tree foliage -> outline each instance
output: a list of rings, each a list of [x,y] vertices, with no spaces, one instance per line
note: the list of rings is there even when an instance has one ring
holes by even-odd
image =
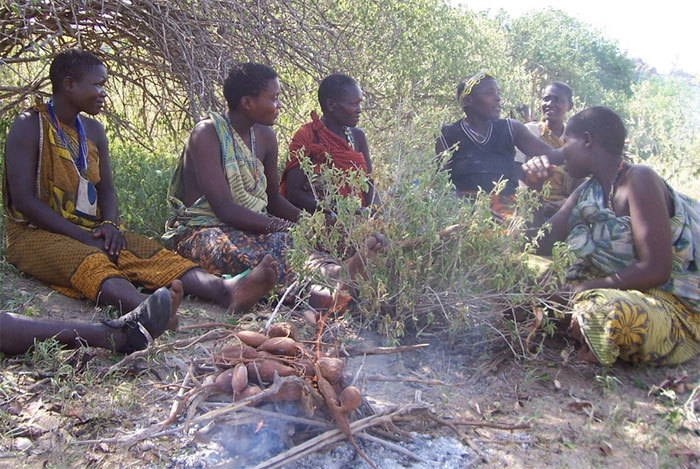
[[[612,108],[620,109],[628,98],[632,95],[634,68],[632,61],[620,50],[616,43],[604,37],[600,32],[559,10],[553,9],[529,12],[507,24],[509,32],[511,48],[510,54],[514,61],[522,64],[533,80],[533,91],[539,92],[546,82],[554,80],[563,81],[569,84],[584,107],[604,104]]]
[[[652,77],[633,86],[633,96],[627,104],[628,116],[628,134],[630,142],[629,151],[641,162],[652,165],[664,176],[686,185],[693,179],[688,176],[696,176],[700,170],[699,162],[700,152],[700,140],[697,136],[699,114],[693,111],[693,103],[697,101],[699,94],[697,89],[685,82],[677,79]]]

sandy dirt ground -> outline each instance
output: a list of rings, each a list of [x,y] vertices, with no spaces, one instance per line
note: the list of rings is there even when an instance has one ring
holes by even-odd
[[[414,403],[423,403],[445,422],[473,421],[511,425],[529,424],[529,428],[514,430],[458,425],[461,436],[445,425],[407,423],[401,429],[414,432],[414,441],[402,443],[432,464],[397,455],[384,446],[360,441],[360,445],[380,467],[550,467],[700,467],[700,428],[699,411],[700,357],[673,368],[654,368],[617,365],[609,370],[575,362],[573,347],[562,339],[548,340],[545,351],[533,359],[517,360],[504,346],[489,349],[470,343],[449,344],[439,337],[426,335],[407,342],[431,344],[427,347],[399,354],[364,356],[350,359],[346,370],[375,410]],[[62,351],[48,350],[0,360],[0,467],[218,467],[211,440],[193,432],[180,431],[128,445],[108,441],[112,438],[154,425],[167,417],[174,397],[193,357],[206,358],[218,344],[206,343],[180,350],[169,350],[147,356],[112,374],[106,371],[123,357],[100,350]],[[0,310],[55,319],[100,321],[105,313],[86,302],[65,298],[36,281],[8,270],[0,271]],[[369,467],[343,442],[284,467]],[[187,298],[181,309],[181,326],[230,320],[224,309]],[[384,346],[383,338],[372,332],[353,332],[347,322],[339,325],[348,344],[358,347]],[[255,327],[269,315],[270,309],[263,307],[239,320],[241,326]],[[203,334],[204,330],[187,330],[167,335],[156,342],[160,344]],[[655,385],[686,376],[684,385],[654,393]],[[227,451],[253,451],[250,443]],[[291,317],[304,334],[303,320]]]

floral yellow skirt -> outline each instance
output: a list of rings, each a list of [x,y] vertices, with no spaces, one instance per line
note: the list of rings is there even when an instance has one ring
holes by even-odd
[[[577,321],[588,345],[600,362],[605,365],[612,364],[618,358],[631,362],[645,362],[655,365],[671,365],[680,363],[692,358],[700,352],[700,314],[693,312],[684,305],[673,295],[658,289],[652,289],[642,292],[634,290],[596,289],[582,292],[574,298],[572,320]]]

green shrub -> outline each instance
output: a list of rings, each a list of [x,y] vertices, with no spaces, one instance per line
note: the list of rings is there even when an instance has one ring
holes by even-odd
[[[167,189],[172,171],[175,163],[174,156],[164,151],[151,151],[139,146],[114,139],[110,144],[111,158],[114,176],[114,183],[118,198],[120,219],[125,223],[130,230],[158,239],[163,232],[164,223],[171,214],[166,200]]]
[[[374,213],[364,209],[358,213],[359,201],[355,198],[345,198],[332,191],[319,205],[335,215],[335,224],[325,224],[326,214],[319,212],[301,221],[292,233],[295,247],[290,263],[300,277],[322,282],[317,271],[310,269],[307,260],[316,249],[330,254],[338,260],[345,260],[362,245],[364,239],[374,231],[382,231],[390,241],[388,249],[367,265],[367,280],[356,279],[361,317],[364,324],[371,325],[396,342],[408,332],[440,331],[458,340],[471,330],[492,326],[504,335],[514,332],[509,341],[522,344],[525,331],[506,323],[504,313],[541,303],[539,295],[546,291],[555,290],[568,260],[565,251],[557,255],[555,261],[557,274],[542,281],[528,263],[528,255],[534,251],[534,244],[524,235],[524,227],[538,201],[532,191],[522,191],[517,194],[516,215],[502,223],[494,222],[486,193],[473,200],[456,198],[447,174],[438,170],[435,156],[424,147],[432,145],[432,136],[420,118],[391,126],[385,138],[387,154],[378,156],[375,177],[383,202]],[[367,183],[362,177],[347,178],[334,169],[324,169],[320,176],[338,186],[344,182],[361,189]],[[460,229],[444,239],[438,232],[452,225],[462,225]],[[301,165],[308,177],[315,178],[307,162]]]

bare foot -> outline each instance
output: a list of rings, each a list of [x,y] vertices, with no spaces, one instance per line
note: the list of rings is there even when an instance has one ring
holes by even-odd
[[[588,363],[593,364],[600,365],[600,362],[592,350],[585,344],[580,347],[577,353],[577,360]]]
[[[176,279],[171,282],[169,290],[171,298],[171,313],[170,320],[166,329],[174,331],[177,330],[179,323],[177,312],[182,301],[184,293],[184,289],[181,280]]]
[[[582,330],[578,322],[575,317],[572,317],[568,331],[570,336],[579,342],[580,346],[577,353],[577,360],[594,364],[601,364],[595,354],[588,345],[586,341]]]
[[[324,312],[330,309],[334,309],[341,312],[353,297],[343,287],[342,283],[339,282],[335,289],[332,289],[324,286],[316,285],[311,286],[309,293],[309,305],[316,310],[320,312]]]
[[[229,309],[236,313],[246,312],[276,285],[278,264],[272,256],[268,254],[261,261],[251,272],[244,277],[224,280]]]
[[[374,233],[373,235],[365,239],[364,244],[346,263],[346,267],[350,278],[354,280],[359,276],[364,279],[366,279],[366,275],[365,268],[367,260],[375,258],[378,253],[386,246],[386,239],[382,234]]]

